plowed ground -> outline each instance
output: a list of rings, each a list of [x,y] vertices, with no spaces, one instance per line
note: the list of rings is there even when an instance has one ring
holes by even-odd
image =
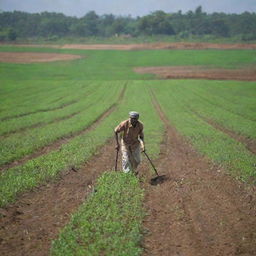
[[[256,44],[236,44],[204,43],[187,43],[183,42],[169,43],[164,43],[160,42],[158,43],[151,43],[129,44],[76,44],[54,45],[48,44],[43,45],[23,44],[14,44],[11,46],[30,47],[44,47],[48,48],[69,49],[74,49],[95,50],[128,50],[161,49],[199,49],[197,50],[204,49],[256,49]],[[1,46],[6,44],[0,44]]]
[[[81,56],[77,55],[67,54],[47,53],[41,53],[21,52],[0,52],[0,62],[15,63],[27,63],[46,62],[61,61],[77,59],[81,58]]]
[[[219,80],[229,80],[252,81],[256,81],[256,68],[231,69],[224,69],[210,68],[198,66],[171,66],[169,67],[139,67],[134,69],[134,71],[142,74],[147,73],[155,74],[158,77],[164,79],[198,79]]]
[[[202,43],[189,43],[180,42],[176,43],[153,43],[131,44],[68,44],[61,46],[60,47],[60,48],[67,49],[84,49],[91,50],[89,49],[98,50],[130,50],[159,49],[214,49],[256,49],[256,44],[224,44]]]

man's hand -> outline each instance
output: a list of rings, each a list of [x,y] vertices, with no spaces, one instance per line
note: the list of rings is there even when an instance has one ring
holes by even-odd
[[[145,146],[143,142],[141,141],[140,145],[141,143],[141,152],[145,152]]]

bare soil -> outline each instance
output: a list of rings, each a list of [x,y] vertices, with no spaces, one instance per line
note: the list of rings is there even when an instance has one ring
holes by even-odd
[[[176,43],[155,43],[133,44],[87,44],[89,45],[83,44],[67,44],[61,47],[63,49],[76,49],[97,50],[140,50],[149,49],[147,50],[154,49],[256,49],[256,44],[224,44],[202,43],[189,43],[180,42]]]
[[[62,173],[60,177],[55,181],[35,189],[22,195],[18,201],[4,209],[0,209],[0,213],[5,216],[0,217],[0,250],[2,256],[23,256],[28,255],[33,256],[44,256],[49,255],[52,240],[57,238],[59,232],[68,222],[72,213],[76,211],[80,204],[84,202],[86,198],[92,191],[95,180],[103,171],[113,170],[115,163],[115,153],[114,140],[111,140],[94,156],[78,170],[72,169]]]
[[[82,57],[79,55],[68,54],[48,53],[41,53],[21,52],[0,52],[0,62],[15,63],[29,63],[46,62],[61,61],[79,59]]]
[[[162,79],[198,79],[219,80],[229,80],[252,81],[256,81],[256,67],[251,68],[235,69],[230,69],[210,68],[199,66],[168,66],[164,67],[138,67],[134,69],[135,72],[143,74],[147,73],[154,74],[158,77]]]
[[[36,47],[64,49],[74,49],[95,50],[142,50],[147,49],[145,50],[156,49],[212,49],[256,49],[256,44],[228,44],[206,43],[187,43],[183,42],[171,43],[164,43],[161,42],[157,43],[152,43],[130,44],[74,44],[56,45],[46,44],[42,45],[24,44],[14,44],[10,46],[25,47]],[[1,44],[4,45],[6,44]]]
[[[166,132],[161,151],[160,157],[156,163],[159,173],[167,175],[168,179],[163,184],[156,186],[151,186],[145,183],[146,195],[145,206],[149,214],[144,221],[144,226],[146,233],[143,244],[145,250],[144,255],[179,256],[203,256],[207,255],[216,256],[231,256],[238,255],[249,256],[256,255],[256,204],[255,187],[248,187],[226,174],[223,169],[215,165],[208,159],[197,153],[190,144],[181,137],[174,128],[170,126],[159,105],[155,102],[159,113],[166,126]]]

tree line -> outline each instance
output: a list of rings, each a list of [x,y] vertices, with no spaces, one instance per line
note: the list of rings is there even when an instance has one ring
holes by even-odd
[[[239,14],[213,13],[209,14],[203,11],[201,5],[193,11],[189,11],[185,13],[181,11],[174,13],[166,13],[163,11],[156,11],[142,17],[118,16],[111,14],[98,15],[95,11],[90,11],[80,18],[67,16],[63,14],[51,12],[33,13],[34,14],[19,11],[9,12],[0,12],[0,41],[11,40],[16,40],[17,38],[46,37],[58,38],[63,37],[87,37],[91,36],[110,37],[114,35],[123,35],[135,37],[142,35],[150,36],[157,35],[175,35],[181,38],[187,38],[193,35],[199,36],[206,35],[212,35],[218,37],[239,37],[243,40],[247,41],[252,40],[256,40],[256,13],[246,12]]]

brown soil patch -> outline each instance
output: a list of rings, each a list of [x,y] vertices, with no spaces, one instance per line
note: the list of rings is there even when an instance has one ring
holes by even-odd
[[[242,255],[247,256],[256,255],[256,204],[255,187],[246,188],[245,184],[240,183],[228,175],[224,173],[224,171],[207,159],[199,155],[177,132],[169,123],[157,103],[155,103],[159,113],[166,126],[166,132],[161,152],[160,157],[155,163],[160,174],[166,174],[169,179],[162,184],[157,186],[151,186],[145,183],[146,195],[145,205],[149,214],[144,221],[144,227],[146,231],[143,246],[145,248],[144,255],[156,255],[167,256],[171,255],[198,256],[202,256],[209,255],[213,256]]]
[[[49,255],[50,246],[53,239],[56,239],[61,229],[69,222],[71,214],[76,211],[80,204],[84,202],[86,198],[92,191],[95,180],[103,171],[113,170],[115,163],[115,153],[114,140],[111,140],[107,145],[103,146],[97,154],[93,157],[78,170],[73,169],[62,173],[60,177],[54,182],[49,183],[24,194],[15,204],[9,206],[5,209],[0,209],[0,213],[5,216],[0,218],[0,250],[2,256],[32,255],[37,256],[44,256]]]
[[[256,68],[231,69],[210,68],[198,66],[171,66],[167,67],[139,67],[134,69],[135,72],[143,74],[148,73],[154,74],[158,77],[164,79],[198,79],[221,80],[231,80],[252,81],[256,81]]]
[[[152,43],[130,44],[74,44],[56,45],[46,44],[42,45],[24,44],[14,44],[9,46],[22,47],[37,47],[42,48],[73,49],[96,50],[142,50],[147,49],[145,50],[156,49],[199,49],[197,50],[204,49],[256,49],[256,44],[228,44],[206,43],[187,43],[183,42],[169,43],[164,43],[161,42],[157,43]],[[6,44],[1,44],[4,45]]]
[[[67,44],[62,46],[61,48],[64,49],[75,49],[96,50],[128,50],[159,49],[256,49],[256,44],[224,44],[202,43],[187,43],[179,42],[177,43],[156,43],[134,44],[81,44]]]
[[[79,59],[82,57],[79,55],[68,54],[48,53],[41,53],[21,52],[0,52],[0,62],[17,63],[27,63],[46,62],[61,61]]]

